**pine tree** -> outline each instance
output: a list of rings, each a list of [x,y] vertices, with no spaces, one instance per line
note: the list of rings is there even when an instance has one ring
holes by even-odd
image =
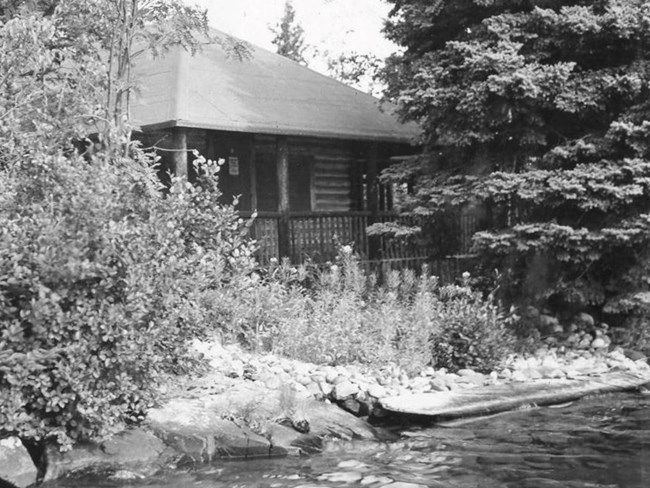
[[[291,1],[286,1],[285,3],[283,16],[275,28],[270,28],[274,35],[273,43],[277,48],[277,53],[304,65],[308,64],[304,57],[304,53],[307,47],[304,38],[304,30],[300,24],[295,19],[295,11]]]
[[[645,0],[392,0],[394,8],[386,29],[387,36],[405,49],[391,58],[387,69],[388,97],[398,102],[403,119],[421,122],[426,153],[418,162],[393,168],[385,177],[400,180],[417,180],[411,208],[435,214],[476,204],[489,211],[490,229],[474,236],[474,250],[487,266],[497,266],[509,272],[508,295],[512,300],[552,300],[565,306],[591,307],[618,316],[646,310],[650,302],[650,199],[650,3]],[[535,271],[544,282],[542,287],[529,287]]]

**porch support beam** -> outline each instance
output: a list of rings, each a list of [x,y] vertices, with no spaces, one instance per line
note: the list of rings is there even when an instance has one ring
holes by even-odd
[[[172,147],[173,151],[172,153],[173,169],[175,177],[181,177],[188,178],[188,166],[187,143],[187,132],[186,128],[180,127],[174,127],[172,130]]]
[[[368,148],[367,153],[366,183],[367,185],[367,209],[370,213],[369,224],[372,224],[378,221],[379,207],[379,197],[378,174],[379,169],[378,156],[379,149],[377,142],[371,142]],[[375,259],[380,259],[380,238],[375,236],[373,237],[368,237],[368,258],[372,260]]]
[[[290,224],[289,213],[290,209],[289,190],[289,153],[288,144],[286,136],[278,136],[276,140],[276,160],[278,191],[278,211],[279,215],[278,226],[278,249],[280,258],[291,256],[290,235]]]

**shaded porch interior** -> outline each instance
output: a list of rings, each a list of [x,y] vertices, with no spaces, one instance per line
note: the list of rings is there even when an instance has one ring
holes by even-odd
[[[431,251],[421,246],[368,236],[365,229],[372,223],[395,220],[393,189],[380,183],[378,173],[389,164],[392,157],[413,153],[415,149],[411,145],[372,141],[360,141],[246,133],[176,127],[144,133],[139,136],[144,145],[159,147],[161,179],[169,178],[169,174],[186,175],[191,181],[194,177],[192,149],[208,158],[225,160],[218,177],[224,203],[236,202],[242,216],[247,217],[256,212],[257,216],[251,231],[259,246],[258,255],[261,264],[266,264],[273,258],[287,257],[294,263],[301,263],[308,259],[317,262],[332,260],[336,256],[338,245],[353,245],[355,251],[365,260],[427,260]]]

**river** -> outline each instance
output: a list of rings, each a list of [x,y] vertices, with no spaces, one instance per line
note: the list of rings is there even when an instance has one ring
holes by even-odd
[[[616,394],[585,399],[556,407],[532,408],[481,418],[452,421],[434,426],[403,426],[395,431],[397,438],[389,442],[343,442],[330,444],[322,454],[310,457],[221,463],[186,472],[178,472],[139,481],[109,481],[94,479],[57,481],[51,488],[107,487],[156,488],[305,488],[359,486],[400,488],[410,486],[399,483],[411,483],[427,487],[474,488],[650,488],[650,393]]]

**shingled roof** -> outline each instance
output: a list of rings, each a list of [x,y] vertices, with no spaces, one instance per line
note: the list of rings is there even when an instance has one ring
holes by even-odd
[[[145,57],[138,59],[134,71],[139,89],[133,100],[131,112],[133,122],[145,130],[179,126],[183,127],[282,135],[293,135],[396,142],[410,142],[419,133],[415,124],[400,124],[390,106],[383,105],[375,98],[281,56],[256,46],[251,46],[249,58],[242,59],[229,55],[219,43],[214,42],[205,46],[202,50],[193,56],[181,48],[175,48],[158,58]],[[225,37],[224,33],[213,31],[214,35]]]

